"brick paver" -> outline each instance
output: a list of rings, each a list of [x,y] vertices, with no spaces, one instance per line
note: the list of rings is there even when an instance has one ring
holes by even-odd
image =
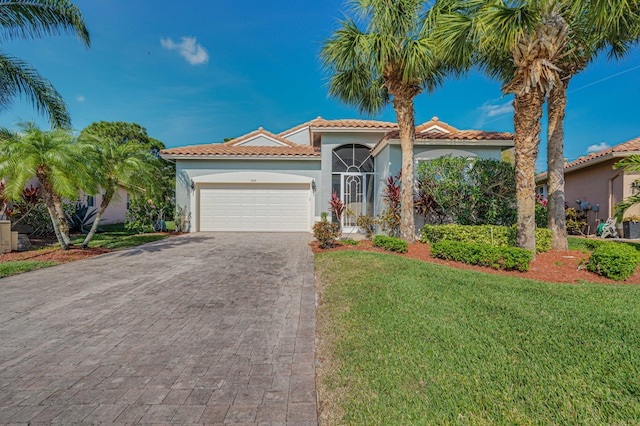
[[[120,252],[0,280],[0,423],[172,423],[317,424],[314,362],[315,310],[312,255],[308,246],[309,234],[215,234],[201,233],[176,237]]]

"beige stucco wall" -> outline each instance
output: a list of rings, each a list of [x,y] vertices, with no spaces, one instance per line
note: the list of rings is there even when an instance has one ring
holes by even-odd
[[[124,223],[126,219],[127,207],[127,193],[123,188],[119,188],[116,196],[110,202],[101,219],[100,224],[115,224]],[[103,198],[101,192],[94,196],[94,209],[96,210],[99,208]],[[87,198],[85,195],[84,199],[85,203]]]
[[[613,169],[613,164],[620,159],[613,159],[608,161],[579,170],[565,173],[565,198],[569,207],[578,207],[576,200],[586,201],[592,206],[599,204],[599,213],[589,209],[587,215],[588,223],[590,227],[590,233],[595,233],[598,223],[606,220],[614,215],[614,205],[632,194],[631,183],[640,176],[636,173],[630,174]],[[636,206],[627,211],[626,215],[640,214],[640,206]]]

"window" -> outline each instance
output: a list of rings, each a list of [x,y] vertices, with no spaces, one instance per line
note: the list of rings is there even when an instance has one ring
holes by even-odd
[[[94,196],[87,196],[87,206],[90,207],[94,207],[95,203]]]

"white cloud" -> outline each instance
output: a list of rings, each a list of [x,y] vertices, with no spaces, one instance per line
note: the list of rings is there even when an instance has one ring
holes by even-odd
[[[513,111],[513,103],[514,102],[510,101],[505,103],[497,105],[488,105],[486,104],[481,107],[481,109],[486,116],[487,117],[492,117],[500,115],[511,114]]]
[[[177,50],[179,54],[185,58],[191,65],[197,65],[206,63],[209,59],[209,55],[203,46],[197,42],[196,37],[182,37],[180,44],[175,42],[171,38],[161,39],[160,42],[162,47],[168,50]]]
[[[587,149],[587,153],[592,153],[600,151],[606,149],[610,147],[607,143],[603,142],[602,142],[599,144],[590,145]]]
[[[83,103],[81,102],[85,102],[86,98],[82,95],[80,95],[76,97],[76,99],[77,101]]]
[[[483,127],[486,123],[496,121],[501,119],[507,115],[513,114],[513,102],[514,101],[510,100],[506,102],[498,103],[492,103],[498,101],[497,99],[485,103],[481,106],[478,109],[480,113],[476,121],[475,126],[479,128]],[[492,120],[488,120],[489,118],[493,118]]]

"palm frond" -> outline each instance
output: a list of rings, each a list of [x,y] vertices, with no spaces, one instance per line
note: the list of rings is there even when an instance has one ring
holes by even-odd
[[[71,128],[71,119],[65,103],[61,96],[47,79],[43,77],[27,63],[17,58],[8,56],[0,53],[0,109],[5,109],[9,107],[15,97],[22,95],[34,106],[39,113],[47,115],[53,127],[66,128]]]
[[[78,8],[67,0],[0,0],[0,40],[5,41],[18,38],[25,39],[39,38],[50,35],[58,35],[63,33],[74,34],[88,47],[90,46],[90,36],[84,19]]]

